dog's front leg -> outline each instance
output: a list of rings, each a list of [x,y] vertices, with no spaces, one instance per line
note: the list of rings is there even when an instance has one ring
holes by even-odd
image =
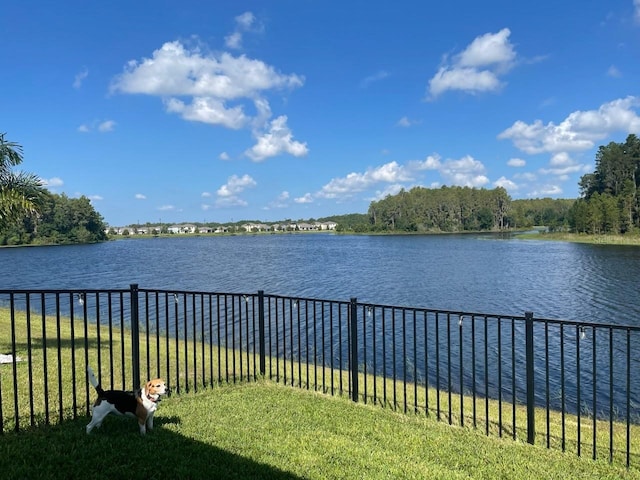
[[[146,434],[146,426],[145,422],[139,422],[139,427],[141,436]]]
[[[146,422],[146,426],[148,430],[153,430],[153,424],[154,416],[154,412],[151,412],[148,416]]]

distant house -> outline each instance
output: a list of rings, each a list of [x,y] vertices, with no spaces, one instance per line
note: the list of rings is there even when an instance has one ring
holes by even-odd
[[[197,230],[199,234],[206,233],[212,233],[213,231],[214,230],[210,227],[199,227]]]
[[[319,226],[315,224],[303,223],[298,223],[296,228],[300,231],[311,231],[318,230]]]
[[[184,234],[195,233],[197,228],[195,225],[191,224],[182,224],[178,225],[173,225],[167,228],[170,233],[179,234]]]
[[[319,226],[320,230],[335,230],[337,226],[337,223],[332,221],[327,221],[329,222],[323,222],[316,224]]]
[[[247,232],[259,232],[270,231],[271,227],[268,225],[260,223],[247,223],[242,226],[245,230]]]

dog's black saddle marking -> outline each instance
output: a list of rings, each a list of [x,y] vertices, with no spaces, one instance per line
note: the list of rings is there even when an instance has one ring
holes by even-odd
[[[98,390],[99,398],[104,400],[116,406],[117,410],[122,414],[129,413],[133,413],[136,411],[138,404],[138,399],[132,392],[116,390],[105,391],[101,388]]]

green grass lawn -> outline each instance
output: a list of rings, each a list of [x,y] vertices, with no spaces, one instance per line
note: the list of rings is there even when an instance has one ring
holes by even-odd
[[[39,427],[20,433],[5,433],[0,439],[0,470],[2,479],[31,479],[42,478],[81,479],[134,477],[148,479],[172,478],[369,479],[425,478],[448,479],[466,478],[499,479],[597,479],[640,478],[640,472],[610,465],[605,461],[596,461],[516,441],[487,437],[472,429],[455,427],[420,416],[398,414],[390,410],[263,381],[253,383],[222,386],[200,392],[171,397],[161,402],[154,431],[140,437],[135,421],[120,417],[108,418],[102,427],[87,435],[83,428],[89,419],[81,417],[48,427]]]

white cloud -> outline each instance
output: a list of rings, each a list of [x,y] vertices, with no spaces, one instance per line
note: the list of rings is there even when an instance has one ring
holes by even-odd
[[[507,27],[494,34],[489,33],[476,37],[465,50],[451,59],[445,58],[445,62],[429,82],[429,97],[434,98],[449,90],[457,90],[472,94],[483,92],[494,92],[500,89],[503,84],[500,77],[509,71],[513,66],[517,55],[509,39],[511,32]]]
[[[236,22],[238,26],[246,30],[250,29],[256,20],[256,19],[252,12],[248,11],[236,17],[235,18]]]
[[[171,113],[179,113],[184,120],[195,121],[216,125],[220,125],[232,129],[239,129],[243,127],[248,123],[248,119],[245,115],[242,106],[236,106],[232,108],[226,108],[224,103],[221,100],[209,97],[193,97],[191,104],[186,104],[182,101],[175,98],[171,98],[165,101],[166,110]]]
[[[608,69],[607,71],[607,75],[614,78],[619,78],[623,77],[621,72],[615,65],[611,65]]]
[[[508,160],[507,165],[513,167],[523,167],[526,165],[526,161],[524,159],[518,158],[510,158],[512,159]]]
[[[75,76],[73,84],[73,88],[78,89],[82,86],[83,81],[87,78],[88,74],[89,73],[87,68],[86,67]]]
[[[229,35],[225,37],[225,44],[228,48],[235,49],[240,49],[242,46],[242,33],[238,32],[234,32]]]
[[[109,120],[101,122],[98,126],[98,131],[103,132],[109,132],[114,130],[116,123],[117,122],[110,120]]]
[[[219,208],[225,208],[238,206],[243,207],[247,206],[248,202],[239,197],[235,196],[231,196],[227,197],[221,197],[216,199],[215,206]]]
[[[306,204],[313,203],[313,196],[309,193],[307,193],[301,197],[294,198],[294,202],[300,204]]]
[[[634,3],[634,18],[636,22],[640,24],[640,0],[634,0],[633,5]]]
[[[216,192],[217,198],[214,205],[219,208],[238,206],[246,206],[249,204],[244,200],[238,196],[246,189],[255,187],[257,184],[251,176],[246,174],[241,177],[234,175],[228,178],[227,183],[221,186]]]
[[[538,177],[534,174],[536,173],[528,172],[524,172],[520,173],[516,173],[513,177],[517,179],[526,181],[531,182],[535,181]]]
[[[396,126],[407,128],[417,124],[421,122],[418,121],[409,119],[408,117],[404,116],[396,123]]]
[[[140,200],[145,200],[147,198],[144,194],[138,193],[136,194],[135,194],[134,198]]]
[[[60,187],[64,184],[63,180],[58,177],[53,177],[49,179],[42,179],[42,185],[45,187],[55,188]]]
[[[201,195],[201,197],[206,198],[208,198],[212,196],[213,195],[209,192],[203,192]]]
[[[485,167],[480,161],[476,160],[470,155],[467,155],[458,160],[449,159],[442,163],[438,170],[441,176],[445,179],[448,184],[453,185],[471,187],[482,187],[489,183],[489,179],[485,176]]]
[[[361,192],[379,183],[394,183],[413,180],[410,171],[396,162],[392,161],[379,167],[370,169],[363,173],[351,172],[346,177],[338,178],[334,178],[315,195],[322,198],[340,198],[349,197],[356,193]]]
[[[187,47],[179,41],[165,43],[148,58],[128,62],[122,73],[114,78],[110,87],[111,93],[134,94],[143,94],[161,97],[167,112],[180,115],[184,120],[201,122],[233,129],[250,127],[258,143],[246,153],[256,162],[284,152],[299,157],[307,153],[307,144],[293,141],[291,132],[286,125],[286,116],[281,116],[270,122],[271,109],[265,95],[271,91],[301,87],[305,78],[296,74],[283,74],[261,60],[248,58],[244,55],[235,56],[227,52],[217,53],[204,53],[197,47]],[[238,31],[249,28],[254,29],[255,19],[249,11],[236,18]],[[255,115],[245,112],[246,107],[252,104],[255,109]]]
[[[96,130],[102,133],[110,132],[114,130],[117,123],[112,120],[106,120],[102,121],[92,121],[91,125],[87,124],[81,124],[76,130],[82,133],[88,133],[94,130]]]
[[[414,161],[410,163],[410,168],[420,171],[423,170],[435,170],[442,176],[446,184],[452,185],[474,187],[482,187],[490,182],[485,174],[486,170],[483,164],[469,155],[465,156],[458,160],[450,159],[442,162],[438,154],[428,156],[424,161]]]
[[[90,200],[95,201],[99,201],[103,200],[103,197],[99,195],[89,195],[87,198]]]
[[[376,190],[374,197],[369,200],[374,201],[378,201],[383,199],[390,195],[392,196],[398,194],[404,187],[400,184],[392,184],[381,190]]]
[[[366,88],[373,83],[380,81],[388,77],[389,77],[389,73],[385,71],[378,71],[376,73],[365,78],[361,81],[360,86],[362,88]]]
[[[527,195],[531,198],[538,198],[543,197],[556,196],[561,195],[563,191],[561,187],[557,185],[544,185],[539,189],[532,191]]]
[[[516,147],[529,154],[566,152],[587,150],[594,147],[596,142],[605,138],[613,132],[640,133],[640,117],[635,111],[640,105],[640,98],[629,96],[622,99],[618,99],[602,105],[597,110],[581,111],[575,111],[559,124],[550,123],[543,124],[541,120],[536,120],[531,125],[519,120],[510,127],[499,134],[498,139],[510,139]]]
[[[157,210],[162,211],[177,211],[177,208],[173,205],[163,205],[159,207],[158,206]]]
[[[253,161],[259,162],[271,157],[279,155],[283,153],[288,153],[296,157],[301,157],[307,155],[308,151],[307,144],[293,140],[293,136],[291,131],[287,125],[287,117],[283,115],[271,121],[268,131],[257,134],[257,143],[250,149],[245,152]]]
[[[282,191],[277,197],[274,201],[270,202],[267,208],[267,209],[272,208],[285,208],[289,206],[288,201],[290,197],[290,195],[288,191]]]
[[[187,49],[180,41],[166,42],[161,48],[153,52],[152,58],[143,58],[140,62],[133,60],[128,63],[123,73],[115,77],[110,88],[113,93],[142,94],[161,96],[177,96],[210,97],[225,101],[243,98],[252,98],[264,91],[281,88],[293,88],[302,86],[304,78],[295,74],[285,75],[277,72],[275,68],[261,61],[241,55],[236,57],[226,52],[217,55],[211,54],[203,55],[198,48]]]
[[[234,32],[225,37],[225,45],[229,48],[234,49],[238,49],[242,48],[243,32],[251,31],[252,27],[256,23],[256,18],[252,12],[246,12],[234,18],[236,22],[236,28]]]
[[[429,90],[432,97],[436,97],[448,90],[460,90],[468,93],[489,92],[498,90],[501,86],[499,79],[495,73],[487,70],[479,71],[474,68],[464,68],[458,67],[454,68],[446,67],[441,67],[436,74],[430,81],[429,86]]]
[[[475,38],[473,41],[457,58],[457,63],[463,67],[474,67],[472,68],[495,66],[499,69],[509,69],[515,59],[516,55],[512,45],[508,39],[511,32],[507,27],[495,34],[488,33]]]
[[[227,152],[222,152],[221,154],[220,152],[219,159],[225,161],[231,160],[230,159],[230,157]]]
[[[507,179],[504,175],[497,180],[492,184],[496,187],[502,187],[506,189],[508,191],[515,191],[519,188],[517,184],[511,180]]]
[[[417,170],[438,170],[441,166],[440,156],[436,154],[430,155],[423,161],[417,161],[411,162],[411,166]]]

